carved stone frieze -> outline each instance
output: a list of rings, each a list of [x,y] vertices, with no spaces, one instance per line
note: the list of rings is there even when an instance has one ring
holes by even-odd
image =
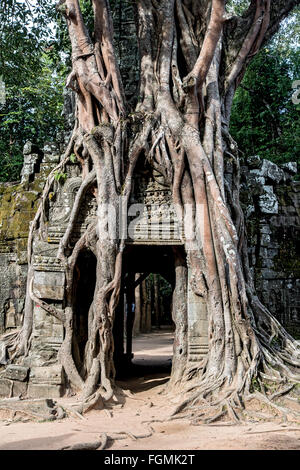
[[[48,243],[58,243],[63,236],[67,227],[73,205],[75,200],[76,194],[82,182],[82,177],[73,177],[67,179],[64,185],[58,193],[57,197],[50,201],[49,218],[50,220],[48,230]],[[97,206],[95,198],[89,193],[87,193],[82,203],[78,217],[71,237],[71,241],[75,242],[84,232],[88,226],[96,216]]]
[[[183,238],[183,233],[182,229],[179,225],[176,211],[172,202],[172,192],[170,187],[166,182],[164,177],[153,170],[148,170],[141,174],[137,173],[134,181],[130,207],[128,213],[128,243],[170,244],[182,244]]]

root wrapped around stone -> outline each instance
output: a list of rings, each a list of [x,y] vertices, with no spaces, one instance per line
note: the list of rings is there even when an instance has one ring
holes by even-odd
[[[299,379],[299,343],[293,340],[257,298],[248,263],[244,219],[239,200],[239,152],[229,132],[230,112],[234,93],[250,60],[277,29],[280,22],[298,1],[279,2],[267,0],[252,2],[243,17],[227,17],[223,0],[192,2],[181,0],[160,1],[140,0],[134,3],[140,62],[139,88],[134,110],[127,104],[114,47],[111,11],[106,0],[92,0],[95,23],[95,32],[91,37],[85,25],[78,0],[65,0],[63,11],[67,23],[72,49],[72,70],[67,83],[77,94],[76,126],[64,157],[56,170],[62,171],[74,150],[82,172],[82,178],[57,255],[65,267],[66,281],[63,312],[43,301],[39,305],[63,324],[65,335],[59,355],[71,387],[82,396],[82,402],[76,412],[83,413],[99,403],[103,405],[114,396],[114,349],[113,326],[121,289],[123,256],[127,234],[122,232],[115,237],[107,237],[107,229],[112,221],[107,206],[116,214],[127,213],[137,163],[148,164],[162,177],[171,190],[179,225],[184,228],[186,210],[190,208],[192,236],[182,238],[189,271],[190,288],[207,309],[209,347],[207,358],[190,369],[187,354],[187,326],[180,320],[188,315],[183,300],[187,275],[177,250],[175,254],[176,283],[173,310],[176,325],[176,349],[169,390],[179,390],[185,400],[174,410],[174,416],[181,412],[190,413],[194,425],[200,422],[212,423],[224,417],[235,423],[246,418],[245,403],[254,398],[266,404],[284,417],[288,411],[275,402],[281,395],[292,394]],[[81,366],[75,361],[74,317],[75,266],[83,249],[89,249],[97,258],[95,291],[88,315],[88,335]],[[47,180],[39,209],[31,226],[28,247],[29,268],[25,314],[20,344],[15,357],[29,353],[33,319],[33,303],[38,301],[33,289],[33,240],[47,241],[48,214],[47,199],[54,182],[54,171]],[[72,235],[87,191],[91,191],[97,206],[97,217],[73,245]],[[224,160],[230,157],[234,173],[230,182],[224,176]],[[113,228],[118,231],[121,222],[118,216]]]

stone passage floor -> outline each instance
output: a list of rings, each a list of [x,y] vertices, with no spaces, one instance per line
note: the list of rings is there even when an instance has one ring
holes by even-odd
[[[251,423],[240,425],[227,426],[221,423],[213,426],[191,426],[187,420],[178,420],[170,422],[165,421],[176,405],[176,398],[172,399],[163,393],[167,388],[171,362],[173,337],[173,333],[164,330],[134,338],[133,348],[135,353],[133,371],[129,377],[117,382],[127,395],[120,404],[107,410],[93,410],[86,414],[84,420],[74,416],[58,421],[38,423],[30,422],[11,423],[8,419],[0,421],[0,450],[56,450],[68,445],[95,442],[104,431],[108,436],[120,436],[119,432],[129,432],[136,436],[150,436],[135,440],[128,435],[123,435],[121,439],[110,440],[107,450],[168,450],[216,450],[220,449],[239,450],[300,450],[300,424],[286,425],[278,423]],[[57,400],[63,406],[69,406],[76,401],[76,396]],[[151,424],[154,431],[152,435],[146,421],[161,420]]]
[[[142,334],[134,338],[133,339],[133,352],[134,354],[133,363],[137,365],[149,366],[158,365],[170,367],[172,359],[173,351],[174,331],[157,330],[147,334]]]

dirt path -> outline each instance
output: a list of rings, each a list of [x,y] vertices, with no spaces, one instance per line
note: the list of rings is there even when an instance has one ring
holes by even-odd
[[[37,423],[33,422],[17,423],[0,422],[0,450],[54,450],[69,445],[81,442],[89,442],[97,440],[102,432],[115,437],[124,437],[119,440],[109,441],[107,449],[114,450],[165,450],[170,449],[177,450],[237,449],[300,450],[300,425],[285,425],[273,423],[252,423],[245,425],[192,426],[184,420],[151,424],[155,432],[149,437],[134,440],[133,436],[118,435],[114,433],[125,431],[137,436],[149,434],[149,426],[142,422],[157,419],[164,420],[175,405],[161,393],[167,382],[170,367],[172,348],[172,333],[163,330],[151,335],[142,335],[134,340],[135,363],[130,379],[118,381],[119,385],[133,393],[133,397],[127,397],[124,405],[108,410],[94,410],[88,413],[84,420],[72,417],[60,421]],[[63,404],[67,405],[74,402],[74,397],[58,400]]]

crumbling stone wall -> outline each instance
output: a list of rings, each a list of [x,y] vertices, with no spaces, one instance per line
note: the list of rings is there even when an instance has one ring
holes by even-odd
[[[297,164],[292,162],[279,166],[267,160],[261,160],[259,156],[250,156],[242,167],[241,190],[241,201],[245,213],[249,247],[249,260],[258,293],[264,303],[287,329],[293,334],[300,335],[300,295],[299,291],[300,275],[299,230],[300,212],[300,182],[294,179],[297,172]],[[0,184],[0,334],[21,326],[25,299],[27,267],[27,240],[30,221],[33,219],[47,175],[60,159],[61,148],[55,143],[46,143],[42,150],[35,148],[29,141],[24,148],[24,164],[21,177],[21,183],[17,184],[4,183]],[[231,168],[229,161],[226,168],[227,176],[230,179]]]
[[[40,197],[48,174],[59,160],[59,149],[56,145],[47,143],[42,151],[33,146],[29,141],[24,147],[24,163],[21,175],[21,182],[17,184],[11,183],[0,183],[0,334],[19,327],[22,323],[25,300],[27,268],[27,244],[29,225],[33,218],[38,206]]]
[[[241,200],[246,218],[249,248],[249,259],[259,297],[269,309],[294,337],[300,337],[300,256],[299,237],[300,223],[300,181],[296,181],[297,164],[292,162],[284,164],[279,166],[267,160],[261,160],[259,156],[250,156],[242,168]]]
[[[299,232],[300,182],[295,180],[297,169],[295,162],[279,166],[253,155],[248,158],[242,167],[241,190],[241,200],[245,214],[249,245],[249,258],[258,294],[264,303],[293,335],[300,338],[300,296],[299,289],[300,279]],[[0,184],[0,334],[16,331],[22,324],[25,301],[27,266],[27,244],[29,225],[37,209],[44,184],[49,173],[59,162],[65,144],[47,143],[42,150],[35,148],[29,141],[24,148],[24,163],[20,184]],[[36,304],[31,346],[31,354],[19,365],[9,365],[0,373],[0,396],[16,396],[20,394],[36,397],[52,397],[61,396],[65,390],[64,374],[61,365],[57,364],[57,354],[63,339],[63,327],[58,320],[50,316]],[[40,297],[53,299],[51,292],[55,290],[54,301],[61,302],[63,297],[63,284],[60,266],[56,266],[56,250],[66,216],[69,212],[78,183],[78,164],[73,164],[67,169],[68,177],[58,192],[55,204],[50,203],[49,245],[41,242],[35,248],[34,253],[39,267],[35,274],[35,289],[43,288]],[[86,206],[74,234],[79,233],[88,219],[95,212],[88,199]],[[233,178],[232,167],[229,160],[226,165],[226,178]],[[0,367],[6,363],[2,353],[0,340]],[[67,114],[71,120],[72,111]]]

